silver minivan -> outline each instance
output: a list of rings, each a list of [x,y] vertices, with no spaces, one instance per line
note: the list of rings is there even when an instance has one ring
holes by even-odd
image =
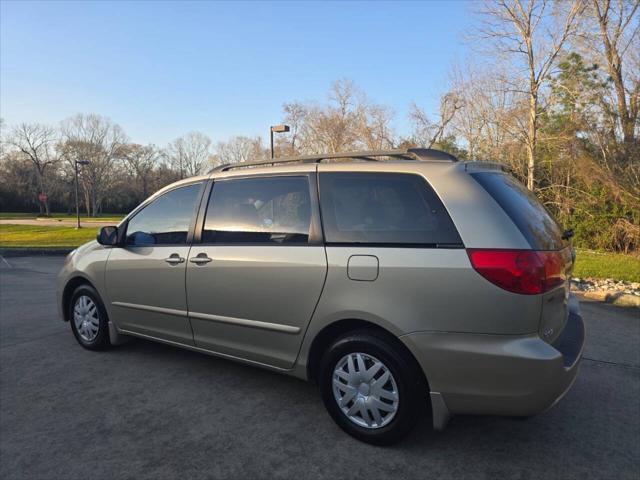
[[[181,180],[158,191],[128,215],[117,227],[102,227],[97,239],[70,253],[58,278],[59,311],[80,344],[89,350],[103,349],[135,336],[243,362],[316,382],[327,410],[339,426],[358,439],[377,444],[389,444],[405,436],[422,411],[430,412],[435,430],[443,429],[452,414],[491,414],[527,417],[547,410],[566,393],[576,378],[584,343],[584,326],[575,300],[568,291],[574,255],[567,238],[535,197],[499,165],[486,162],[460,162],[444,152],[424,148],[297,157],[221,166],[205,176]]]

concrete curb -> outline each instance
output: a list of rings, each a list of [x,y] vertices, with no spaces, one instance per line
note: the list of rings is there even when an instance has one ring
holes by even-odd
[[[6,257],[20,257],[25,256],[48,255],[66,255],[71,252],[75,248],[67,247],[55,248],[0,248],[0,255]]]
[[[636,295],[627,294],[619,292],[602,291],[590,292],[579,292],[573,292],[581,298],[603,302],[618,306],[640,308],[640,297]]]

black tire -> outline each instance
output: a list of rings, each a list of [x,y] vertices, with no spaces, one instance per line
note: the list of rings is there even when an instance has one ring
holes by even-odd
[[[105,307],[97,291],[91,285],[84,284],[77,287],[71,296],[67,309],[67,317],[71,326],[72,331],[76,339],[81,346],[89,350],[103,350],[110,346],[108,322],[109,322]],[[79,331],[74,320],[74,308],[77,301],[82,295],[88,297],[96,305],[98,320],[98,331],[94,338],[88,340],[84,338]]]
[[[396,344],[396,340],[376,331],[366,330],[357,330],[349,333],[339,338],[331,344],[324,354],[320,364],[318,377],[320,392],[326,408],[333,419],[345,432],[362,441],[378,445],[388,445],[398,442],[409,433],[425,410],[428,391],[424,377],[414,359]],[[387,424],[377,428],[368,428],[357,424],[348,417],[339,406],[333,392],[333,375],[335,367],[345,355],[358,352],[367,354],[381,361],[395,378],[398,392],[398,406],[394,416]]]

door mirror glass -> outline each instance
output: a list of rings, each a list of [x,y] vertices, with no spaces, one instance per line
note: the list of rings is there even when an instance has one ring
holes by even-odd
[[[114,246],[118,244],[118,227],[114,226],[104,226],[106,227],[101,227],[97,236],[97,242],[102,245],[109,246]]]

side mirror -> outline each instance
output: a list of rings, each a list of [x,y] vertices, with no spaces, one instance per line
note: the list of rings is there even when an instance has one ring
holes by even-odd
[[[114,246],[118,245],[118,227],[114,226],[105,226],[101,227],[97,235],[96,239],[99,244],[107,246]]]

